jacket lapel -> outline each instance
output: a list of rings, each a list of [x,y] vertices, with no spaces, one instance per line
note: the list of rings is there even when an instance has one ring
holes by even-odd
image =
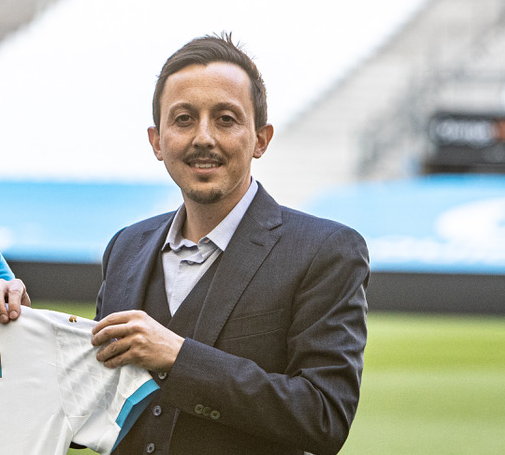
[[[145,231],[136,238],[136,242],[132,242],[131,251],[134,258],[133,265],[129,265],[126,280],[126,287],[124,309],[141,309],[143,303],[150,277],[152,271],[159,253],[164,244],[169,227],[176,213],[172,213],[165,217],[160,217],[159,224],[150,229]]]
[[[223,255],[195,326],[194,339],[209,345],[213,345],[236,304],[252,278],[280,237],[282,220],[280,207],[266,192],[260,184],[257,194],[243,218]]]

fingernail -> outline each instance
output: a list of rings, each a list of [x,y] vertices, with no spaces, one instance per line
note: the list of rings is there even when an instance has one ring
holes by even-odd
[[[0,323],[7,323],[9,320],[10,319],[6,316],[8,315],[3,314],[1,315],[0,316]]]
[[[10,314],[10,318],[13,319],[17,318],[18,316],[18,312],[16,311],[11,311]]]

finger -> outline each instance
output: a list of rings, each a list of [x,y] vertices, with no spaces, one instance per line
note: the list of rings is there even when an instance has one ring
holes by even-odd
[[[0,279],[0,323],[5,324],[9,322],[9,318],[6,306],[7,290],[7,284],[8,282],[2,279]]]
[[[126,365],[130,363],[128,359],[127,353],[124,353],[117,356],[110,358],[103,362],[103,365],[108,368],[115,368],[120,367]]]
[[[21,305],[25,302],[28,297],[26,291],[25,285],[20,279],[14,279],[8,282],[7,287],[7,296],[9,307],[9,311],[8,316],[10,320],[14,320],[18,318],[21,312]]]
[[[25,292],[23,296],[21,301],[21,305],[24,306],[31,307],[31,300],[28,294],[25,289]]]
[[[21,312],[21,305],[26,305],[30,307],[31,303],[24,284],[21,280],[17,279],[10,281],[6,281],[2,279],[0,282],[0,323],[5,324],[12,320],[14,320],[18,318]]]
[[[111,326],[126,324],[133,318],[138,311],[124,311],[112,313],[107,316],[99,321],[95,326],[92,331],[93,334],[97,334],[105,328]]]
[[[119,339],[113,339],[107,344],[102,346],[97,353],[96,357],[98,361],[103,362],[109,362],[119,356],[126,352],[129,348],[128,344],[124,341]]]
[[[111,339],[116,338],[116,339],[124,336],[122,326],[124,326],[124,322],[119,322],[123,319],[118,318],[115,314],[111,314],[97,323],[92,330],[93,335],[91,341],[92,345],[97,346],[101,345],[110,341]]]
[[[125,324],[107,326],[102,329],[97,333],[92,336],[91,342],[93,346],[100,346],[105,345],[111,342],[111,340],[117,340],[125,337],[126,333],[126,328]]]
[[[92,330],[93,335],[91,341],[94,346],[98,346],[105,343],[109,343],[111,339],[122,339],[129,335],[132,326],[131,322],[136,316],[137,311],[126,311],[124,312],[112,313],[102,320],[98,322]]]

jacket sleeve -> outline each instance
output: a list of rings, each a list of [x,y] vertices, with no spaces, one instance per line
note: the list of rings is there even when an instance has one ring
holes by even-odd
[[[203,416],[201,406],[214,411],[206,416],[223,424],[285,445],[297,447],[315,454],[334,455],[345,442],[357,408],[367,333],[366,324],[367,305],[365,291],[369,276],[368,253],[365,243],[361,236],[349,228],[340,228],[331,233],[309,260],[303,277],[290,304],[291,321],[286,333],[286,345],[287,359],[285,371],[278,373],[267,372],[251,360],[231,354],[187,338],[168,378],[167,391],[172,404],[186,413]]]

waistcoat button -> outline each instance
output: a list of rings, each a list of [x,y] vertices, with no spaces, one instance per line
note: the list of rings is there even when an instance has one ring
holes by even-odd
[[[162,410],[161,406],[157,405],[153,407],[152,411],[153,415],[157,417],[157,416],[161,415],[162,411]]]
[[[156,444],[150,443],[148,444],[147,444],[146,448],[146,452],[149,454],[153,453],[155,449],[155,445]]]

